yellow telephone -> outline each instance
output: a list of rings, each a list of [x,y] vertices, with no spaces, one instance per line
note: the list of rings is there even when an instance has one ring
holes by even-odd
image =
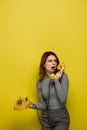
[[[27,97],[25,98],[21,97],[20,96],[14,105],[14,110],[18,111],[16,110],[20,111],[25,110],[29,107],[30,102]]]
[[[58,70],[62,71],[63,72],[65,68],[66,67],[64,63],[62,63],[58,65]],[[50,79],[55,80],[56,76],[53,72],[50,76]]]

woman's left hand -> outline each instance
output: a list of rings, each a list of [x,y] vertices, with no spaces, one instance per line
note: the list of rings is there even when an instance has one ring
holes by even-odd
[[[60,71],[56,73],[55,80],[59,80],[61,78],[63,71],[60,70]]]

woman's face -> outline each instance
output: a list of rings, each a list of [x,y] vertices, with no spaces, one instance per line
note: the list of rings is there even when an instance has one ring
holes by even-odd
[[[49,75],[52,73],[54,73],[56,69],[57,65],[57,60],[55,56],[53,55],[49,55],[51,56],[48,56],[46,61],[44,65],[44,66],[46,70],[46,74]]]

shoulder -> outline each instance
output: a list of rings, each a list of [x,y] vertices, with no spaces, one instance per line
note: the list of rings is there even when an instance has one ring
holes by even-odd
[[[67,73],[63,72],[63,74],[61,78],[61,80],[65,80],[69,81],[69,77],[68,77]]]
[[[68,78],[68,74],[64,72],[63,71],[63,76],[64,78]]]
[[[40,80],[37,80],[36,85],[36,86],[39,90],[41,88],[41,84]]]
[[[47,77],[46,75],[42,81],[38,80],[37,79],[36,85],[38,89],[42,88],[42,87],[47,85],[49,83],[50,79],[48,76]]]

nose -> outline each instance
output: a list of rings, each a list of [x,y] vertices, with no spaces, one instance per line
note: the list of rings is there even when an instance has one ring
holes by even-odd
[[[55,61],[53,59],[52,64],[55,65]]]

